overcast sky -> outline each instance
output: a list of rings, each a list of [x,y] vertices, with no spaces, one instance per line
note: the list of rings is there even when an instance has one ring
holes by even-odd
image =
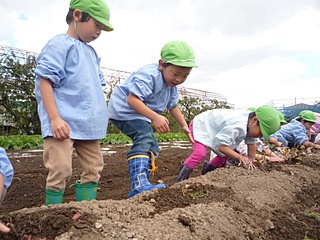
[[[114,28],[114,32],[105,32],[95,41],[91,43],[102,59],[102,67],[128,71],[133,71],[140,66],[158,61],[160,57],[160,50],[165,43],[172,40],[181,40],[187,42],[194,48],[196,55],[196,61],[199,67],[194,69],[183,86],[214,92],[224,95],[229,103],[233,103],[237,108],[248,107],[257,107],[263,104],[270,104],[270,100],[320,97],[320,0],[164,0],[160,1],[150,0],[107,0],[111,14],[110,22]],[[0,14],[1,18],[0,45],[5,45],[39,53],[48,40],[57,34],[66,33],[68,26],[65,21],[69,5],[69,0],[29,0],[25,1],[17,0],[1,0]]]

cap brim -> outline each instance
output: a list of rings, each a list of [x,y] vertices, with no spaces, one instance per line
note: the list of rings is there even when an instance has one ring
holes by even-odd
[[[199,67],[193,62],[170,62],[171,64],[176,66],[183,67]]]
[[[95,17],[95,20],[103,24],[104,26],[103,30],[106,31],[112,31],[114,30],[111,24],[105,19],[97,17],[96,19]]]
[[[104,26],[106,27],[102,30],[107,31],[109,32],[114,30],[111,25],[109,26]]]

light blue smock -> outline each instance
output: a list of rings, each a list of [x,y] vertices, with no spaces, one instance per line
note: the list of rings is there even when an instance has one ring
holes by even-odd
[[[14,171],[13,172],[13,167],[7,156],[5,149],[4,149],[0,147],[0,175],[1,173],[4,179],[4,191],[6,191],[11,184],[12,182]]]
[[[124,121],[136,119],[139,119],[151,122],[151,120],[138,113],[128,105],[127,100],[130,93],[134,94],[137,97],[149,108],[159,114],[163,112],[166,108],[169,110],[176,106],[179,100],[178,87],[169,87],[164,80],[161,72],[157,64],[149,64],[140,68],[134,72],[122,83],[116,85],[111,95],[109,104],[108,105],[108,110],[109,118]]]
[[[50,121],[42,100],[39,88],[40,77],[42,77],[51,81],[56,105],[61,118],[66,121],[70,128],[70,138],[81,140],[94,140],[106,137],[107,126],[108,122],[107,113],[107,106],[102,88],[106,83],[102,72],[100,69],[100,59],[94,49],[89,45],[73,38],[66,34],[62,34],[54,37],[48,42],[39,55],[36,60],[37,64],[35,71],[36,77],[35,84],[36,98],[38,105],[38,112],[41,123],[42,137],[53,136]]]
[[[304,125],[300,122],[294,119],[292,119],[288,124],[282,125],[280,129],[276,132],[273,134],[269,136],[277,139],[281,136],[287,140],[288,142],[293,144],[297,143],[300,145],[302,145],[304,141],[309,141],[307,134],[307,131]]]
[[[226,156],[218,150],[219,146],[228,146],[232,149],[235,149],[239,144],[244,139],[246,144],[255,144],[255,138],[247,137],[247,131],[248,117],[251,111],[243,110],[221,109],[213,109],[201,113],[194,118],[193,127],[194,139],[199,142],[208,147],[218,155],[221,156]]]

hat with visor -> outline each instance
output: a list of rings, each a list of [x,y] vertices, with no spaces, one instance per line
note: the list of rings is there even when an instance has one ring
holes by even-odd
[[[104,25],[104,31],[111,31],[114,29],[113,28],[109,21],[110,19],[110,13],[109,8],[107,4],[104,0],[71,0],[70,2],[69,9],[78,9],[88,14],[94,19]]]
[[[306,121],[315,123],[317,119],[316,120],[316,116],[314,112],[309,110],[304,110],[300,112],[297,118],[301,117],[303,119]]]
[[[164,46],[161,51],[161,58],[165,63],[169,63],[177,66],[184,67],[197,67],[196,63],[195,62],[195,56],[193,48],[188,44],[186,42],[180,41],[171,41],[164,45]]]
[[[258,108],[254,111],[258,119],[261,131],[262,134],[265,139],[269,139],[270,135],[276,132],[280,127],[280,120],[279,115],[277,110],[270,106],[265,105]]]
[[[283,114],[281,113],[283,112],[278,111],[279,119],[280,119],[280,123],[287,123],[285,119]]]

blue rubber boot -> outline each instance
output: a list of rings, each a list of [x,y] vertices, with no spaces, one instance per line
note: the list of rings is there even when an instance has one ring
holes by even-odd
[[[64,191],[65,190],[53,191],[55,190],[46,189],[46,194],[45,205],[48,205],[61,204],[63,199]]]
[[[159,184],[153,185],[147,180],[150,176],[150,174],[154,172],[156,168],[154,164],[154,159],[152,159],[151,164],[152,168],[148,169],[149,164],[150,156],[146,154],[141,154],[143,155],[135,155],[128,158],[128,165],[130,177],[130,191],[128,195],[128,199],[144,191],[149,191],[158,188],[166,188],[166,184]]]
[[[97,195],[97,191],[98,183],[80,183],[80,181],[79,180],[76,184],[75,182],[76,192],[76,200],[77,202],[84,201],[96,200]],[[71,184],[70,188],[72,186]]]

